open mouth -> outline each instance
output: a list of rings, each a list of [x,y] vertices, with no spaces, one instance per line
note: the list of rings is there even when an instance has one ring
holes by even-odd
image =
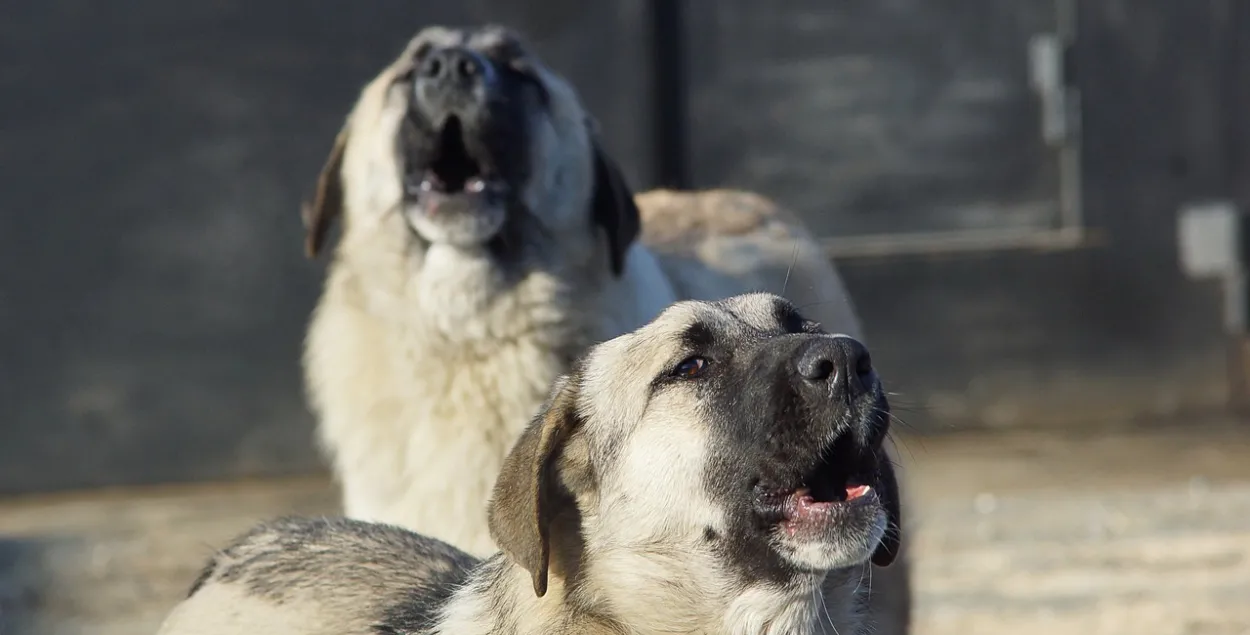
[[[484,162],[475,156],[466,143],[463,123],[455,115],[448,117],[439,131],[433,145],[431,159],[424,170],[418,170],[410,176],[409,193],[419,196],[440,195],[465,195],[480,194],[498,188],[499,182],[488,174]]]
[[[875,457],[856,448],[845,442],[839,441],[823,452],[818,464],[791,487],[772,487],[762,484],[757,488],[757,507],[766,521],[792,536],[819,531],[838,521],[841,515],[852,508],[878,500],[873,485],[877,480],[877,467]]]

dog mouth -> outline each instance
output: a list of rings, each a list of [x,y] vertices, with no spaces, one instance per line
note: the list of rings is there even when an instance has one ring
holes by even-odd
[[[432,213],[441,204],[452,198],[469,199],[499,193],[504,189],[504,182],[492,172],[484,150],[479,143],[470,143],[463,123],[459,117],[452,115],[447,117],[435,134],[424,162],[411,162],[405,185],[408,195],[417,199]]]
[[[854,511],[865,507],[881,505],[875,485],[879,482],[876,453],[854,447],[842,439],[823,451],[817,464],[789,486],[779,487],[762,482],[756,486],[756,507],[762,519],[788,536],[799,538],[821,536],[843,525]]]

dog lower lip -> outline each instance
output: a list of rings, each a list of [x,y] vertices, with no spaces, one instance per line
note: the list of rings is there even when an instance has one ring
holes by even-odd
[[[769,524],[781,524],[793,531],[800,527],[829,518],[845,506],[858,504],[873,492],[876,470],[874,454],[862,452],[848,443],[836,443],[824,452],[816,465],[793,486],[779,487],[761,484],[757,486],[756,505],[762,519]]]
[[[785,499],[780,509],[781,517],[779,524],[783,531],[794,537],[826,526],[854,507],[864,503],[873,492],[872,488],[866,485],[856,485],[845,489],[844,498],[839,501],[816,501],[805,488],[797,490]]]

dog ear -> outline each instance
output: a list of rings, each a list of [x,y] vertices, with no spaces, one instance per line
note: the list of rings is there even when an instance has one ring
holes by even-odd
[[[901,501],[898,484],[891,458],[883,447],[879,452],[878,461],[878,494],[887,514],[887,524],[886,531],[871,558],[873,564],[882,567],[886,567],[893,563],[900,551],[902,539]]]
[[[558,380],[546,405],[528,426],[505,459],[496,482],[488,510],[488,530],[498,546],[513,560],[531,574],[536,595],[541,598],[547,590],[550,555],[550,532],[552,521],[569,501],[569,494],[562,486],[556,470],[556,462],[565,443],[577,425],[576,399],[578,381],[576,377],[566,377]]]
[[[314,258],[319,254],[331,225],[335,219],[342,215],[343,201],[342,176],[341,171],[343,156],[348,138],[348,131],[346,125],[336,136],[334,144],[317,180],[314,196],[311,202],[305,202],[302,206],[301,215],[306,232],[305,241],[305,252],[307,257]]]
[[[591,138],[594,167],[594,178],[592,202],[592,214],[595,225],[603,227],[608,243],[610,264],[614,275],[620,276],[623,272],[626,254],[630,246],[639,236],[641,225],[640,214],[634,200],[634,195],[618,165],[609,157],[593,133]]]

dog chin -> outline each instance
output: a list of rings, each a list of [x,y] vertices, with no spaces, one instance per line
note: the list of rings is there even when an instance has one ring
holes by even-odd
[[[425,202],[411,202],[406,206],[405,217],[412,230],[422,239],[431,244],[444,244],[461,248],[472,248],[484,245],[496,237],[503,228],[506,212],[502,205],[484,202],[476,204],[466,201],[451,200],[435,206]]]
[[[884,536],[888,525],[888,517],[881,505],[872,500],[870,507],[848,515],[835,525],[817,533],[807,532],[790,533],[785,527],[779,527],[774,535],[778,552],[793,565],[804,570],[817,571],[828,571],[860,566],[868,562]]]

